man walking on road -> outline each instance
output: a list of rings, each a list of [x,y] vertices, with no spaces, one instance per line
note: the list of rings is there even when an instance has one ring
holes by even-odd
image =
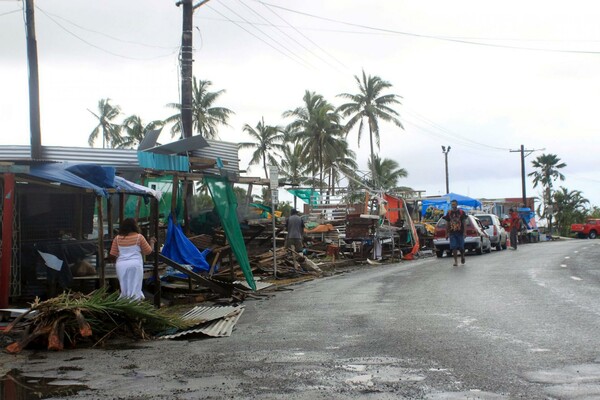
[[[454,260],[454,266],[458,266],[458,253],[460,250],[461,260],[461,264],[465,264],[465,249],[464,245],[465,227],[465,221],[468,217],[462,210],[458,209],[458,204],[456,200],[451,200],[451,210],[442,218],[447,221],[446,238],[449,239],[450,248],[452,252]]]
[[[509,210],[510,216],[509,214],[510,228],[510,242],[512,250],[517,250],[518,238],[518,233],[520,229],[521,219],[518,213],[511,207]]]

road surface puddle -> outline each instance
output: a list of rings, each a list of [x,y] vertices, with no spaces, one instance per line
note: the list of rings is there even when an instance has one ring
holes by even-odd
[[[534,371],[525,373],[524,376],[528,381],[547,385],[545,392],[554,398],[558,398],[566,400],[585,399],[596,399],[600,397],[600,364],[596,363],[584,364],[572,365],[550,370]]]
[[[52,377],[34,376],[25,375],[19,370],[13,369],[0,378],[0,398],[8,399],[31,400],[45,399],[55,397],[65,397],[73,395],[88,388],[80,382],[74,380],[57,378],[56,376]]]

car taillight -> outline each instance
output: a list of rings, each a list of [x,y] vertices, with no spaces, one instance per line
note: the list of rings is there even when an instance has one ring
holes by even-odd
[[[497,228],[495,225],[493,228],[493,234],[495,237],[498,233]]]
[[[466,235],[471,236],[477,236],[477,231],[473,229],[467,228],[466,231]]]
[[[445,238],[446,234],[446,229],[442,228],[437,228],[435,231],[435,237],[438,238]]]

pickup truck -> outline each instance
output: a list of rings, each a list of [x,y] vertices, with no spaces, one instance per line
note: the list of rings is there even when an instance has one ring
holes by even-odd
[[[575,233],[580,238],[586,238],[595,239],[600,232],[600,219],[589,219],[583,224],[571,224],[571,233]]]

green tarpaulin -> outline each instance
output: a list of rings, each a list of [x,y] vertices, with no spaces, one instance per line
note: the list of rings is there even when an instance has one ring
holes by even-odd
[[[310,189],[286,189],[289,193],[299,198],[305,202],[311,205],[317,205],[319,201],[319,194],[317,191]]]
[[[256,290],[256,286],[250,266],[244,241],[237,216],[237,200],[233,190],[233,186],[226,178],[220,177],[205,176],[204,181],[210,192],[218,214],[221,220],[222,225],[230,244],[232,250],[236,257],[245,277],[247,282],[253,290]]]

